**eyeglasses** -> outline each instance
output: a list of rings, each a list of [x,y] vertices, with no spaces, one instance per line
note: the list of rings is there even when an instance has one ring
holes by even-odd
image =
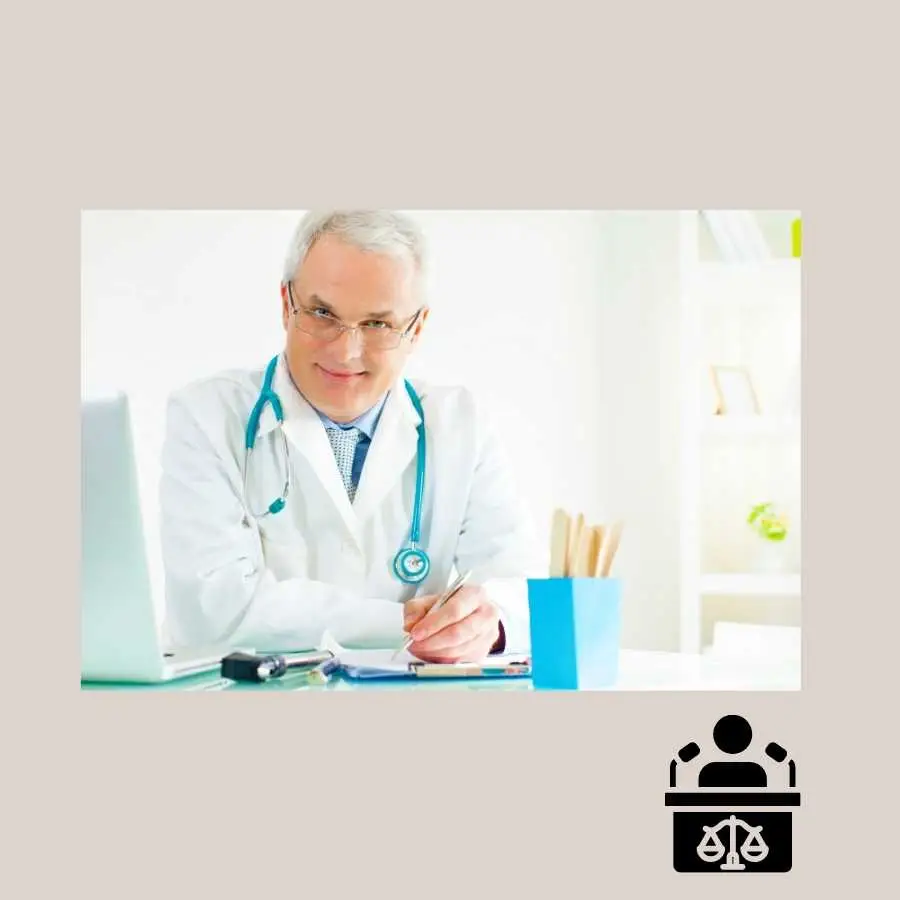
[[[395,328],[383,321],[368,321],[353,326],[345,324],[323,307],[306,307],[295,303],[290,282],[288,288],[295,325],[301,331],[320,341],[331,342],[335,340],[344,332],[358,331],[361,340],[367,348],[375,350],[389,350],[397,348],[404,339],[409,336],[419,317],[423,308],[418,309],[408,324],[402,328]]]

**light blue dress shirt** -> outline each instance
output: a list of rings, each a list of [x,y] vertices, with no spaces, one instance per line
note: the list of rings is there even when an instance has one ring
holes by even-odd
[[[337,429],[348,430],[353,427],[359,429],[361,433],[355,453],[351,474],[354,488],[358,487],[365,460],[387,398],[386,393],[378,403],[356,419],[347,423],[336,423],[318,410],[316,411],[326,429]]]

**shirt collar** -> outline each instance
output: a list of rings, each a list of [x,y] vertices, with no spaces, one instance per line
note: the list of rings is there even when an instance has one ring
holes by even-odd
[[[319,410],[313,407],[326,429],[348,429],[356,426],[370,441],[373,437],[376,427],[388,395],[386,393],[377,403],[366,412],[349,423],[336,423]]]

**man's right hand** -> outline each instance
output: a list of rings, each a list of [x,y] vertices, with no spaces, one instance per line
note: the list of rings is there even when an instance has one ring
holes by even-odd
[[[442,663],[477,662],[489,655],[502,636],[498,609],[488,598],[481,586],[465,585],[431,618],[425,618],[440,595],[428,595],[416,598],[406,603],[404,609],[404,630],[415,638],[409,649],[410,653],[425,661]]]

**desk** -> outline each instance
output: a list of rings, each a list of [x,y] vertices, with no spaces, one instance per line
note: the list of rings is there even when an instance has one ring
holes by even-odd
[[[777,661],[723,659],[705,655],[652,651],[623,650],[620,654],[619,682],[609,690],[620,691],[684,691],[799,690],[801,686],[800,663],[795,660]],[[283,678],[260,684],[236,683],[223,679],[215,671],[158,685],[136,685],[81,682],[83,690],[170,690],[181,691],[250,690],[254,691],[287,690],[339,691],[354,690],[458,690],[532,691],[531,679],[404,679],[369,681],[356,681],[335,675],[327,685],[309,685],[303,673],[288,672]]]

